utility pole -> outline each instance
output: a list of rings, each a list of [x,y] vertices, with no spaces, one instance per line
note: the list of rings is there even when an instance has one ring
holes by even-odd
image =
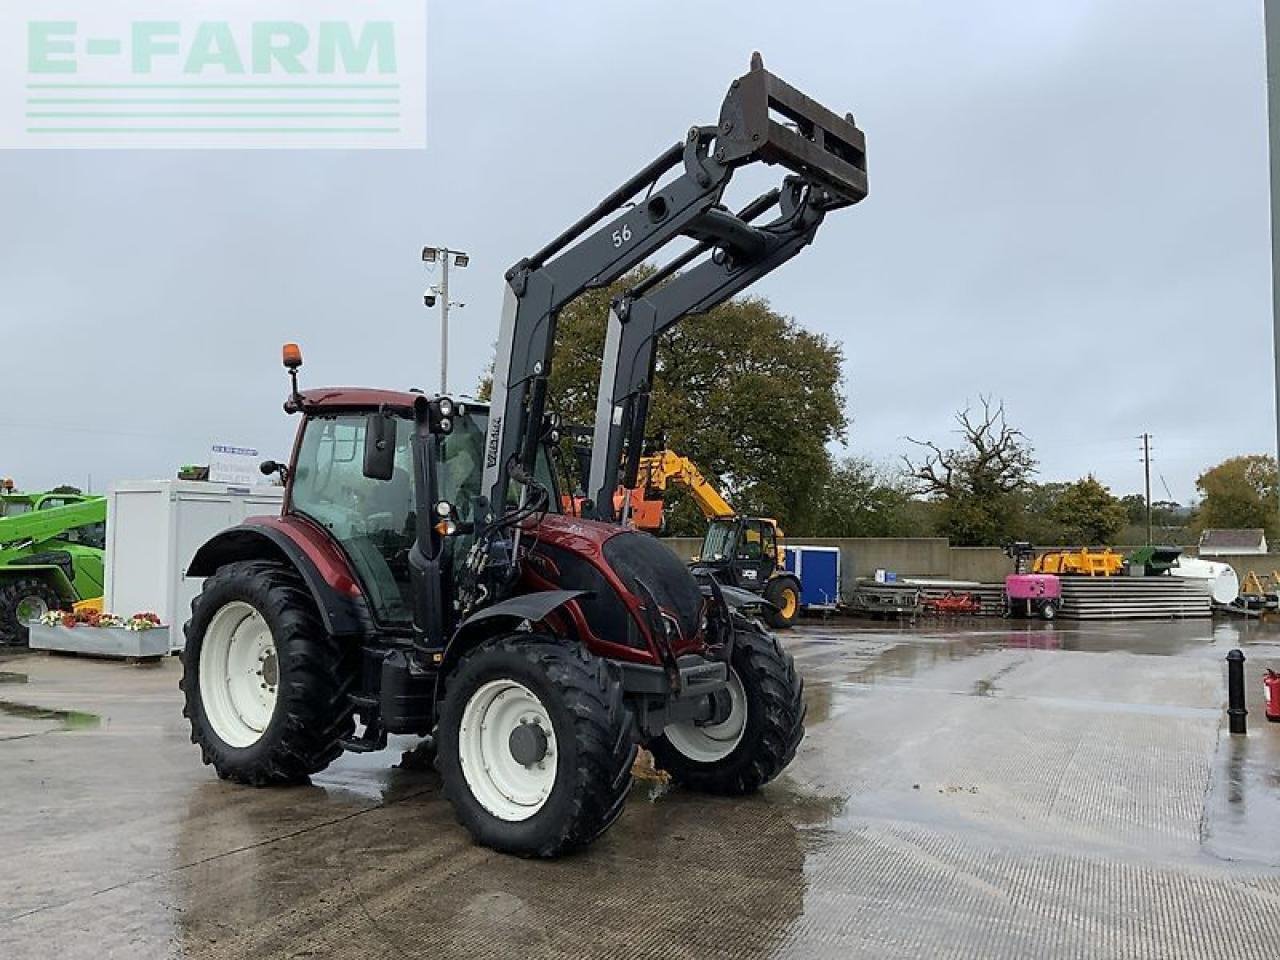
[[[424,305],[430,309],[439,298],[441,309],[441,380],[440,391],[442,395],[448,393],[448,322],[450,306],[465,307],[465,303],[449,301],[449,269],[451,260],[458,268],[466,268],[469,263],[469,257],[467,253],[442,247],[424,247],[422,251],[422,262],[433,264],[437,262],[441,263],[442,270],[441,283],[430,288],[424,296]]]
[[[1150,468],[1151,464],[1150,449],[1151,435],[1145,431],[1141,438],[1143,442],[1143,454],[1145,485],[1146,542],[1147,547],[1152,544],[1152,526],[1151,477]]]
[[[1277,449],[1280,453],[1280,0],[1264,0],[1264,23],[1268,96],[1271,221],[1272,249],[1273,340],[1277,423]]]

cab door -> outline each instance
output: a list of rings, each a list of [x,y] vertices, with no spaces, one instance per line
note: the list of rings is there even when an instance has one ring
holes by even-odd
[[[736,585],[754,592],[761,592],[776,566],[776,536],[773,524],[758,518],[741,519],[735,546],[734,566]]]
[[[344,551],[372,606],[376,619],[385,626],[408,628],[413,619],[413,592],[409,559],[416,537],[416,509],[413,485],[412,421],[398,417],[396,421],[395,457],[393,475],[388,481],[367,477],[362,470],[367,417],[357,414],[313,418],[308,421],[299,447],[289,494],[289,512],[303,515],[328,530]]]

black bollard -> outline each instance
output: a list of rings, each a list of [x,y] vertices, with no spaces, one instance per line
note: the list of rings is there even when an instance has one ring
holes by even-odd
[[[1245,704],[1244,667],[1245,657],[1241,649],[1233,649],[1227,654],[1228,670],[1228,705],[1229,729],[1232,734],[1245,734],[1247,710]]]

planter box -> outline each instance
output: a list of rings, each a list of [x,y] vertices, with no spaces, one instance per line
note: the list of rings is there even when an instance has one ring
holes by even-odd
[[[168,655],[170,651],[170,627],[162,626],[142,631],[133,631],[120,627],[96,628],[83,625],[70,628],[61,626],[49,626],[33,621],[29,625],[30,649],[68,652],[111,657],[151,657]]]

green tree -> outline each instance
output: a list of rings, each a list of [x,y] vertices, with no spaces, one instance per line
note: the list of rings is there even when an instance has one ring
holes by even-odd
[[[821,493],[813,534],[832,537],[892,537],[918,535],[916,518],[913,514],[910,486],[904,478],[861,458],[849,458],[832,467]]]
[[[842,348],[824,336],[806,331],[758,297],[740,297],[703,315],[687,318],[665,334],[659,345],[648,425],[649,445],[670,447],[691,458],[740,512],[776,517],[787,532],[802,536],[815,528],[819,495],[831,472],[827,443],[843,438],[847,424],[841,387]],[[564,309],[559,316],[550,386],[552,409],[560,412],[566,424],[592,424],[610,299],[634,284],[645,271],[636,271],[607,289],[589,291]],[[702,535],[706,521],[678,490],[673,493],[667,531],[673,534]],[[486,377],[479,390],[484,397],[490,384]]]
[[[1269,539],[1275,537],[1280,477],[1276,459],[1269,455],[1246,455],[1233,457],[1202,473],[1195,483],[1203,499],[1193,522],[1197,531],[1213,528],[1264,528]]]
[[[1064,488],[1050,510],[1051,518],[1058,526],[1062,533],[1061,543],[1065,545],[1101,545],[1112,544],[1128,522],[1126,507],[1102,484],[1091,473]]]
[[[1146,500],[1143,494],[1130,494],[1122,497],[1119,501],[1125,510],[1128,523],[1134,525],[1144,525],[1146,521]]]
[[[1024,539],[1041,546],[1065,545],[1067,539],[1055,517],[1055,509],[1060,498],[1071,485],[1067,483],[1054,481],[1043,483],[1028,483],[1023,491],[1017,495],[1019,503],[1019,522],[1015,524],[1012,532],[1017,539]]]
[[[956,415],[962,440],[958,447],[944,448],[933,442],[907,439],[922,449],[924,459],[917,461],[903,457],[918,492],[940,502],[940,530],[957,545],[997,545],[1015,536],[1020,526],[1020,495],[1026,491],[1037,465],[1025,434],[1007,424],[1003,404],[993,404],[989,397],[980,397],[981,411],[968,407]]]

